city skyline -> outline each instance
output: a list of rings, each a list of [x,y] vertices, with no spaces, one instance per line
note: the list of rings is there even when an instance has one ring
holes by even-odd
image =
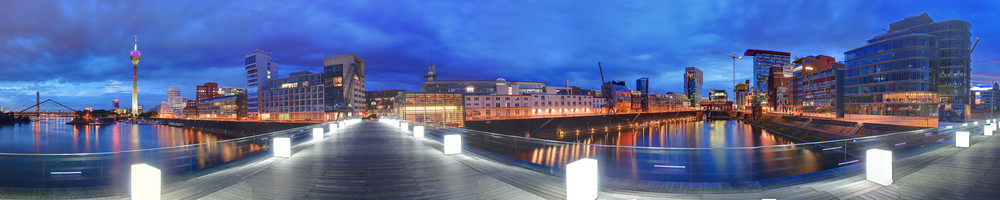
[[[240,2],[229,5],[151,2],[117,2],[110,4],[90,4],[86,2],[55,1],[51,2],[1,2],[0,26],[10,28],[0,34],[0,49],[7,53],[0,55],[0,73],[10,75],[0,81],[0,104],[11,110],[25,108],[34,104],[34,92],[76,108],[109,108],[111,99],[129,99],[128,63],[123,56],[134,34],[143,34],[143,53],[148,53],[139,67],[139,105],[149,108],[166,99],[167,87],[179,87],[182,96],[193,97],[195,85],[216,81],[221,85],[246,87],[242,58],[256,49],[272,52],[274,61],[281,64],[281,79],[298,71],[323,72],[323,58],[352,53],[364,58],[367,64],[367,90],[420,90],[429,65],[437,65],[438,80],[493,80],[500,77],[513,81],[537,81],[559,86],[568,78],[571,85],[587,89],[600,89],[597,62],[602,62],[607,80],[629,81],[649,76],[650,93],[682,92],[684,67],[696,67],[704,71],[704,90],[717,89],[732,90],[732,61],[706,52],[740,53],[749,48],[789,52],[795,57],[827,55],[843,61],[845,51],[856,48],[888,28],[887,24],[926,12],[936,20],[958,19],[973,23],[973,38],[985,36],[972,56],[972,83],[1000,80],[1000,57],[990,56],[1000,51],[988,37],[1000,31],[991,21],[1000,15],[989,11],[998,3],[971,1],[958,6],[911,2],[870,5],[863,1],[841,2],[639,2],[627,5],[611,4],[538,3],[525,7],[518,3],[430,2],[359,3],[352,5],[326,5],[302,1],[276,4]],[[751,78],[752,63],[745,58],[736,62],[737,83]],[[123,27],[120,19],[130,19]]]

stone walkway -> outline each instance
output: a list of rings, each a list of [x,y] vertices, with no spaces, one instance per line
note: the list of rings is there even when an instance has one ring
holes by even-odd
[[[267,158],[193,179],[168,185],[164,189],[164,199],[559,199],[565,196],[565,183],[563,178],[497,162],[475,154],[445,155],[441,153],[441,144],[427,139],[415,139],[386,124],[373,122],[363,122],[331,135],[319,142],[297,146],[291,158]],[[971,148],[956,148],[948,146],[895,162],[894,183],[888,187],[865,181],[863,173],[748,193],[737,193],[693,191],[676,191],[672,193],[639,192],[602,189],[599,197],[603,199],[757,199],[766,198],[789,199],[997,199],[1000,195],[1000,141],[998,136],[987,137],[979,135],[973,137]]]

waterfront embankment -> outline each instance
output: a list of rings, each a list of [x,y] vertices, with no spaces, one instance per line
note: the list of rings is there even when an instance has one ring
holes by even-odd
[[[197,130],[219,133],[237,137],[242,137],[278,131],[316,124],[317,123],[297,123],[275,122],[247,121],[224,121],[204,120],[182,119],[156,118],[156,120],[164,121],[164,123],[169,122],[180,123],[184,124],[184,128],[189,128]]]
[[[520,119],[487,120],[465,121],[465,126],[469,129],[503,134],[523,136],[527,134],[534,135],[556,134],[560,131],[568,132],[579,130],[587,130],[593,128],[598,128],[624,126],[629,126],[635,124],[641,124],[653,121],[673,120],[677,120],[689,118],[696,118],[700,119],[701,111],[678,111],[676,112],[644,113],[618,114],[583,116]]]
[[[886,134],[891,133],[923,129],[922,127],[917,127],[897,125],[858,122],[819,118],[773,115],[765,115],[756,120],[752,121],[752,124],[759,127],[763,127],[790,137],[809,142],[813,142],[851,138]]]

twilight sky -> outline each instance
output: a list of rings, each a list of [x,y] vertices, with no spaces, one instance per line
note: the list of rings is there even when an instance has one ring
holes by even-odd
[[[730,59],[706,51],[742,54],[747,48],[792,52],[793,56],[830,55],[841,61],[844,52],[865,45],[865,41],[881,33],[890,23],[926,12],[936,21],[958,19],[972,23],[974,37],[983,37],[972,58],[974,83],[1000,80],[1000,38],[999,1],[959,1],[935,2],[913,1],[676,1],[289,1],[41,1],[0,1],[0,105],[9,110],[21,110],[34,104],[35,91],[41,91],[42,100],[51,98],[76,109],[87,107],[106,110],[117,97],[125,108],[130,104],[132,67],[127,55],[132,49],[134,33],[139,35],[139,49],[144,54],[139,66],[139,100],[147,109],[166,100],[167,87],[179,87],[184,97],[193,98],[195,86],[208,82],[217,82],[221,85],[246,87],[243,57],[256,49],[272,52],[282,77],[297,71],[321,72],[322,58],[353,53],[366,60],[367,90],[402,89],[418,91],[431,60],[438,66],[439,80],[492,80],[500,77],[514,81],[537,81],[562,86],[567,78],[571,85],[597,90],[601,81],[596,62],[602,62],[606,80],[624,80],[632,90],[638,77],[650,77],[651,93],[682,92],[682,74],[685,67],[697,67],[706,73],[704,89],[732,89],[732,66]],[[736,73],[739,82],[750,77],[752,59],[737,60]],[[56,105],[43,105],[42,110],[59,110]]]

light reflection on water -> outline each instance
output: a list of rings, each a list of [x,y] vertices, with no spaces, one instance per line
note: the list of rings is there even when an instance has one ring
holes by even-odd
[[[843,156],[828,155],[831,159],[823,160],[824,153],[809,146],[790,146],[751,148],[703,149],[658,149],[619,147],[606,147],[577,144],[552,144],[532,148],[529,153],[516,153],[516,158],[551,167],[562,168],[568,163],[583,158],[598,158],[601,164],[602,175],[615,178],[662,181],[725,182],[759,180],[808,173],[838,167],[837,163],[844,160]],[[794,144],[793,140],[769,132],[739,121],[710,120],[712,121],[680,122],[647,126],[633,129],[625,128],[618,130],[614,127],[605,132],[600,130],[593,132],[568,132],[564,134],[540,136],[536,138],[591,144],[648,147],[707,148],[748,147]]]
[[[0,126],[0,153],[36,154],[89,153],[103,153],[171,147],[175,148],[134,152],[61,156],[47,155],[0,155],[0,159],[4,159],[4,165],[0,167],[0,176],[4,177],[0,182],[0,187],[71,187],[119,184],[126,180],[124,176],[130,164],[142,162],[151,163],[168,174],[184,173],[232,161],[259,152],[264,149],[263,143],[251,142],[216,142],[232,138],[224,135],[162,125],[135,125],[120,123],[111,125],[87,126],[65,125],[72,118],[60,117],[58,118],[47,118],[28,124],[20,124]],[[48,174],[58,171],[82,171],[81,177],[54,176]],[[175,147],[192,144],[204,144],[188,147]]]

